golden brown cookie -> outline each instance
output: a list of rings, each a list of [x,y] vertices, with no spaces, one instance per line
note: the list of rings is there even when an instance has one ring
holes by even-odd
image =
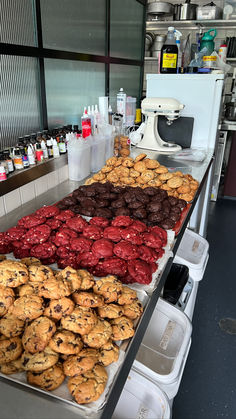
[[[141,177],[143,179],[144,183],[148,183],[150,181],[154,179],[154,172],[151,170],[144,170],[146,171],[142,172]]]
[[[15,297],[15,295],[13,289],[2,285],[0,285],[0,317],[6,314],[10,306],[14,303]]]
[[[111,339],[116,341],[120,340],[124,340],[129,338],[133,336],[134,335],[133,322],[128,318],[124,316],[111,320],[112,330],[112,332]]]
[[[117,167],[121,165],[122,165],[123,159],[123,157],[118,157],[116,163],[115,162],[115,167]]]
[[[0,364],[0,372],[4,374],[8,375],[16,373],[21,372],[23,371],[22,360],[21,362],[21,357],[8,363],[2,364]]]
[[[164,181],[166,181],[170,179],[174,176],[173,173],[169,173],[170,172],[166,173],[163,173],[158,176],[159,180]]]
[[[13,288],[17,287],[22,284],[26,283],[28,280],[28,270],[26,266],[22,263],[7,259],[0,262],[0,285],[7,286],[11,288]]]
[[[105,174],[101,172],[96,173],[94,176],[93,174],[93,179],[96,181],[100,181],[104,179],[105,178]]]
[[[147,158],[147,159],[144,160],[145,164],[147,169],[155,169],[159,167],[160,165],[160,163],[156,160]]]
[[[28,296],[33,294],[37,295],[38,293],[38,289],[40,282],[29,282],[26,284],[22,285],[19,287],[17,289],[19,297]]]
[[[119,178],[117,174],[113,171],[111,172],[107,175],[107,180],[113,183],[115,183],[119,181]]]
[[[191,176],[193,175],[188,174],[184,174],[184,176],[183,177],[188,180],[191,181],[196,180]]]
[[[13,337],[8,339],[0,340],[0,364],[5,364],[10,362],[20,357],[20,356],[22,352],[22,346],[21,339],[18,337]]]
[[[70,289],[71,293],[75,291],[80,288],[81,283],[81,279],[76,270],[69,266],[60,271],[56,274],[56,279],[60,281],[60,280],[64,283],[68,284]]]
[[[81,375],[70,378],[68,382],[68,387],[70,392],[75,399],[78,404],[84,404],[92,402],[97,400],[101,395],[105,389],[106,384],[107,380],[107,373],[104,367],[99,365],[95,365],[93,369]]]
[[[140,185],[138,186],[142,186],[145,182],[145,180],[140,176],[135,179],[135,181]]]
[[[101,365],[106,366],[110,365],[112,363],[117,361],[119,357],[119,348],[115,343],[110,340],[107,343],[102,346],[99,350],[99,355],[98,360]]]
[[[111,319],[119,317],[123,315],[124,313],[124,308],[117,304],[107,304],[100,307],[98,309],[98,313],[101,318],[107,318]]]
[[[194,191],[196,191],[197,190],[199,186],[199,182],[195,181],[190,181],[190,189]]]
[[[187,202],[191,202],[193,200],[194,196],[194,194],[188,193],[184,194],[179,194],[179,198],[185,200]]]
[[[130,304],[126,304],[122,306],[124,310],[124,315],[129,318],[129,319],[134,320],[142,315],[143,311],[143,308],[141,302],[137,300],[138,301],[134,301]]]
[[[99,352],[93,349],[89,348],[84,352],[82,351],[76,356],[69,356],[67,360],[63,363],[63,367],[65,375],[69,376],[73,376],[82,374],[90,370],[92,370],[96,363],[98,362]]]
[[[135,163],[133,167],[134,169],[135,170],[141,173],[145,171],[146,170],[146,166],[144,161],[139,161]]]
[[[190,193],[191,190],[189,185],[185,184],[187,185],[184,184],[183,185],[177,188],[177,192],[181,194],[188,193]]]
[[[154,179],[150,181],[146,184],[147,186],[160,187],[162,184],[161,180],[157,179],[159,178],[154,178]]]
[[[92,330],[87,334],[83,335],[82,338],[83,342],[90,347],[97,349],[104,345],[110,338],[112,333],[112,329],[110,323],[107,321],[103,319],[98,319],[97,323],[96,324]]]
[[[168,191],[174,191],[172,190],[174,189],[169,186],[167,185],[169,184],[165,183],[161,185],[160,188],[160,189]]]
[[[44,350],[48,344],[53,334],[55,333],[56,329],[55,323],[46,316],[41,316],[33,321],[31,324],[26,327],[24,333],[22,337],[22,343],[25,351],[32,353],[39,352]]]
[[[91,292],[87,292],[83,291],[81,292],[79,291],[72,294],[72,297],[76,304],[77,304],[84,307],[92,307],[90,308],[101,307],[104,303],[104,298],[100,295]]]
[[[127,157],[126,159],[125,157],[122,163],[122,166],[129,168],[130,168],[134,166],[134,161],[131,157]]]
[[[65,280],[61,280],[55,277],[52,278],[47,280],[46,280],[41,283],[39,283],[38,290],[38,295],[45,298],[52,299],[59,299],[70,295],[72,291],[71,290],[69,282]]]
[[[49,346],[56,352],[58,352],[67,355],[78,354],[81,350],[83,347],[83,343],[79,335],[67,330],[59,330],[54,334],[49,342]]]
[[[179,198],[179,194],[176,189],[172,189],[171,191],[167,191],[168,195],[168,196],[172,196],[178,198]]]
[[[135,178],[139,177],[140,176],[140,172],[137,171],[132,168],[130,170],[130,177]]]
[[[29,275],[29,281],[32,282],[40,282],[44,281],[48,279],[54,278],[54,275],[52,270],[49,266],[33,264],[28,267]]]
[[[183,177],[184,176],[182,172],[181,171],[177,171],[173,173],[174,176],[178,176]]]
[[[9,338],[18,336],[22,334],[23,333],[25,324],[23,320],[20,319],[11,314],[7,313],[5,316],[0,319],[0,333]]]
[[[61,319],[64,316],[70,314],[74,310],[74,306],[75,306],[73,302],[70,298],[64,297],[63,298],[50,300],[49,304],[44,311],[44,316],[51,318],[56,321]]]
[[[41,265],[41,261],[38,259],[34,257],[25,257],[27,258],[23,258],[19,261],[24,264],[28,267],[31,265]]]
[[[96,324],[97,322],[97,318],[96,314],[92,309],[84,307],[78,306],[76,306],[72,313],[63,317],[61,320],[61,325],[64,329],[69,330],[75,333],[79,333],[79,334],[83,335],[90,332]]]
[[[130,169],[127,167],[123,167],[122,165],[118,167],[117,166],[114,170],[114,173],[119,177],[128,177],[129,175]]]
[[[87,290],[92,288],[95,282],[93,275],[88,272],[88,271],[83,269],[79,269],[78,271],[77,269],[77,274],[78,274],[81,280],[80,290]]]
[[[90,185],[96,182],[97,181],[92,178],[90,178],[85,181],[85,185]]]
[[[134,301],[137,300],[137,295],[136,291],[128,287],[124,286],[123,285],[122,290],[121,294],[118,297],[118,304],[122,305],[126,304],[130,304]]]
[[[34,385],[41,388],[45,390],[51,391],[54,390],[60,386],[63,382],[65,378],[62,365],[61,364],[57,364],[43,371],[38,373],[29,371],[27,373],[27,382],[32,385]]]
[[[0,262],[7,259],[5,255],[0,254]]]
[[[135,183],[135,181],[133,177],[121,177],[120,179],[121,183],[127,185],[131,185]]]
[[[173,176],[172,178],[167,181],[167,185],[170,187],[175,189],[179,187],[183,184],[183,181],[181,177],[177,176]]]
[[[108,166],[106,165],[102,167],[101,172],[102,173],[106,174],[107,173],[111,172],[113,170],[112,166]]]
[[[156,169],[155,168],[155,172],[158,174],[168,173],[168,170],[165,166],[161,165]]]
[[[107,160],[106,161],[106,165],[109,166],[114,166],[116,164],[117,160],[117,158],[116,157],[112,157]]]
[[[54,351],[48,346],[44,349],[44,351],[33,354],[32,354],[28,352],[27,351],[23,352],[21,359],[24,370],[28,371],[39,372],[43,371],[51,367],[57,363],[59,358],[59,354]]]
[[[137,156],[136,157],[134,161],[135,163],[140,161],[144,159],[146,158],[144,157],[148,156],[144,153],[142,153]]]
[[[43,314],[44,308],[44,302],[42,298],[36,295],[32,295],[28,296],[25,296],[18,298],[10,308],[8,312],[8,313],[13,315],[17,317],[22,320],[27,321],[35,319]]]
[[[120,155],[123,157],[128,157],[130,154],[130,149],[128,148],[124,148],[124,147],[120,149]]]
[[[104,301],[105,303],[109,303],[117,301],[118,296],[120,295],[123,288],[122,284],[115,276],[111,275],[109,275],[109,276],[101,278],[95,282],[95,284],[93,288],[94,293],[97,294],[101,295],[104,297]]]

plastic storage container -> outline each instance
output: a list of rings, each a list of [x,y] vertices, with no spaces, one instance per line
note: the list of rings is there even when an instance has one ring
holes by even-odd
[[[130,373],[128,377],[120,398],[113,415],[111,419],[145,419],[170,419],[170,409],[169,402],[166,396],[159,387],[140,374],[131,369]]]
[[[174,398],[177,393],[184,367],[190,346],[190,340],[192,329],[190,321],[186,315],[172,305],[160,298],[157,304],[146,332],[133,365],[134,369],[161,387],[170,399]]]
[[[174,259],[174,263],[181,263],[187,265],[189,269],[189,274],[194,281],[200,281],[203,277],[208,260],[209,256],[208,249],[209,251],[209,245],[206,239],[194,232],[188,229],[187,228],[182,239],[176,255]]]
[[[133,126],[134,124],[136,113],[136,98],[128,96],[126,100],[126,126]]]
[[[68,164],[69,178],[70,180],[79,181],[83,179],[88,176],[89,176],[90,172],[91,151],[91,147],[90,142],[83,142],[78,139],[74,139],[68,142]]]
[[[164,286],[163,295],[163,299],[174,305],[177,304],[178,301],[186,284],[188,280],[189,274],[189,270],[187,266],[180,264],[173,263]]]
[[[98,135],[96,136],[91,137],[91,172],[96,172],[100,170],[105,164],[106,152],[106,140],[103,136]]]

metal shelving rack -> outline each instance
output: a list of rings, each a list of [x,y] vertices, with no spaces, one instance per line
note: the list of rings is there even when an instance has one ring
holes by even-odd
[[[189,29],[197,29],[198,27],[209,28],[211,27],[224,29],[225,28],[229,29],[231,28],[235,30],[236,26],[236,20],[225,20],[221,19],[219,20],[184,20],[176,21],[178,20],[172,21],[168,20],[164,21],[158,20],[147,21],[146,24],[146,30],[149,31],[156,31],[161,29],[165,29],[168,26],[175,26],[176,28]]]

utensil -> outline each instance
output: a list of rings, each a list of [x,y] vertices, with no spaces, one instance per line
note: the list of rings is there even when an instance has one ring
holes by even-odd
[[[174,11],[174,6],[170,3],[162,1],[157,1],[155,2],[149,3],[147,7],[147,14],[152,16],[151,17],[166,15],[173,15]]]
[[[197,4],[193,4],[192,5],[191,0],[186,0],[184,4],[181,5],[180,20],[195,20],[196,18],[196,11],[198,6]]]

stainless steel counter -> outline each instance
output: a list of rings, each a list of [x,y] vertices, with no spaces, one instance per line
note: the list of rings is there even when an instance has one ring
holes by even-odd
[[[86,417],[83,410],[79,408],[74,408],[66,404],[59,404],[58,401],[39,393],[37,390],[29,390],[14,384],[3,377],[0,382],[1,417],[4,419],[46,419],[65,418],[70,419]],[[116,405],[137,352],[166,279],[172,264],[172,258],[170,258],[164,270],[157,287],[149,298],[142,317],[137,327],[135,335],[131,340],[126,352],[125,359],[116,376],[109,392],[108,400],[103,410],[97,413],[95,417],[105,419],[111,418],[114,409]],[[200,183],[199,188],[193,202],[182,228],[176,239],[173,250],[174,255],[176,252],[200,193],[204,186],[207,180],[207,176],[213,160],[211,151],[203,162],[182,162],[173,160],[171,157],[159,155],[154,152],[147,152],[148,157],[156,158],[163,164],[170,168],[178,168],[187,173],[191,173]],[[32,212],[44,204],[51,204],[56,202],[76,188],[85,181],[78,182],[67,181],[57,186],[53,191],[43,194],[39,197],[0,219],[0,230],[4,230],[15,224],[18,219],[23,216]],[[134,149],[131,154],[134,156],[142,152],[142,149]]]

